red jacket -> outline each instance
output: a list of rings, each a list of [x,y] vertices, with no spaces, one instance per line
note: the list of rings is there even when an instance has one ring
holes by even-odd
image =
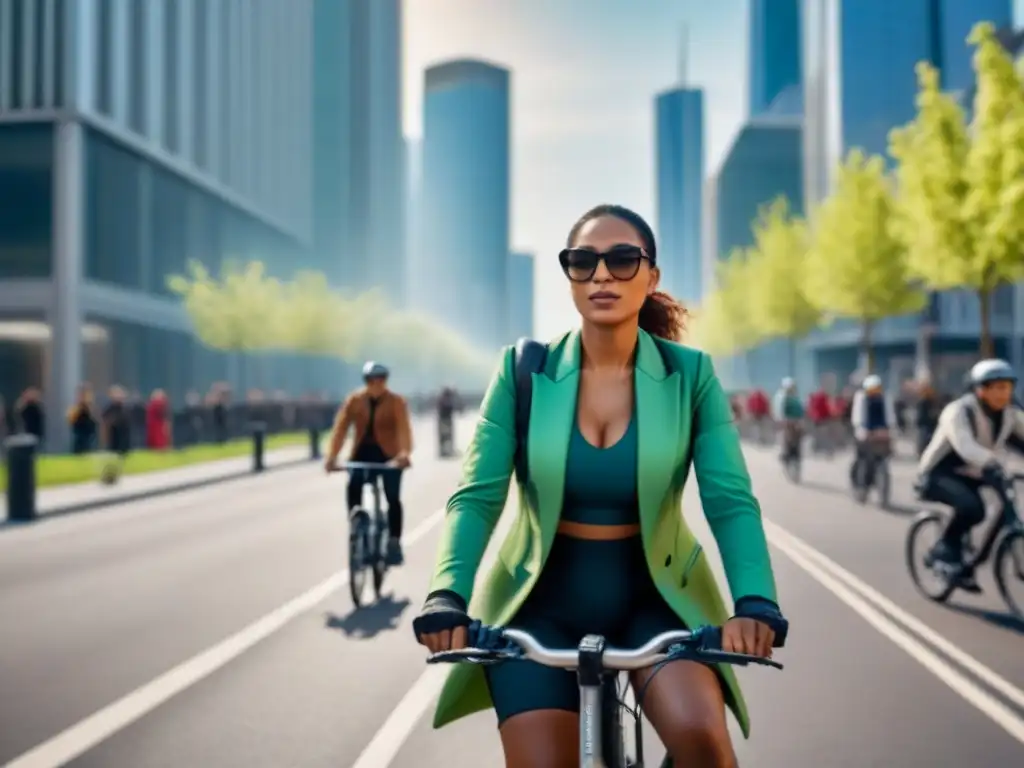
[[[820,390],[811,394],[808,399],[808,405],[807,409],[809,418],[814,421],[823,421],[827,419],[832,415],[830,397],[826,392]]]
[[[158,450],[166,449],[170,443],[169,420],[169,411],[167,399],[151,399],[146,407],[146,443],[148,448]]]
[[[755,390],[748,395],[747,407],[747,411],[749,415],[755,418],[761,418],[767,416],[770,411],[770,404],[767,396],[762,390]]]

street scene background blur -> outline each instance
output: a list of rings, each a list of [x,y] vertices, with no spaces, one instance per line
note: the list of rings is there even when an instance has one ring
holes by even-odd
[[[501,764],[501,748],[490,712],[434,731],[430,711],[444,674],[414,642],[411,623],[428,592],[446,511],[499,348],[525,336],[549,340],[580,322],[556,256],[577,216],[600,202],[630,206],[655,226],[662,286],[689,307],[688,343],[709,352],[730,398],[772,557],[780,604],[794,629],[779,658],[786,671],[739,670],[754,725],[748,741],[730,721],[739,764],[765,768],[1024,764],[1024,598],[1004,599],[989,566],[977,568],[981,593],[926,594],[908,573],[908,531],[920,512],[917,459],[972,363],[993,354],[1024,367],[1024,0],[226,0],[0,0],[0,487],[8,512],[0,515],[0,763],[10,768],[202,766],[457,768]],[[388,367],[390,387],[410,403],[413,452],[403,487],[405,563],[359,595],[345,480],[324,473],[324,436],[369,359]],[[876,373],[896,419],[876,484],[860,482],[853,396]],[[711,566],[726,584],[695,481],[687,483],[682,508]],[[807,452],[786,453],[787,434],[805,435],[771,396],[805,414]],[[519,488],[512,484],[494,544],[510,530]],[[646,727],[648,764],[656,765],[665,751]]]

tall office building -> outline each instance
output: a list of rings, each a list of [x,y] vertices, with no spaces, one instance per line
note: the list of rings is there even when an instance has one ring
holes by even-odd
[[[57,448],[65,444],[61,415],[84,378],[101,388],[116,382],[145,393],[160,386],[178,399],[186,389],[226,378],[242,383],[228,356],[200,348],[178,301],[169,295],[165,279],[195,257],[216,271],[225,257],[261,258],[279,275],[294,269],[311,237],[310,58],[312,19],[309,2],[180,0],[65,2],[24,1],[0,3],[0,389],[9,397],[30,383],[44,387]],[[268,372],[262,386],[287,386],[290,369]]]
[[[662,283],[668,292],[687,303],[699,302],[702,294],[701,246],[702,204],[702,187],[704,172],[704,94],[702,89],[688,85],[687,62],[688,48],[685,29],[680,51],[679,86],[658,95],[655,100],[656,150],[656,187],[657,223]]]
[[[534,258],[532,253],[512,252],[509,259],[509,273],[507,282],[509,317],[506,343],[512,343],[521,337],[534,338],[534,299],[535,291]]]
[[[305,0],[313,3],[315,23],[313,55],[314,75],[313,149],[317,160],[313,173],[315,250],[327,266],[334,281],[351,289],[381,288],[396,304],[404,304],[407,266],[405,237],[406,229],[405,155],[401,108],[402,76],[402,0]]]
[[[967,36],[977,22],[987,20],[999,27],[1009,26],[1013,17],[1011,0],[900,0],[803,0],[804,107],[805,111],[804,165],[806,205],[812,206],[829,194],[840,159],[853,147],[885,156],[890,130],[914,118],[917,87],[915,64],[925,59],[941,68],[943,86],[950,91],[965,91],[973,80]],[[949,364],[962,367],[979,332],[976,299],[962,292],[949,292],[936,297],[936,310],[926,322],[938,324],[935,347],[949,346],[961,358]],[[913,372],[915,347],[924,317],[908,316],[885,320],[876,330],[879,365],[892,371],[894,379]],[[819,368],[847,373],[856,365],[856,331],[852,323],[840,323],[811,335],[810,343],[816,348]],[[1008,326],[1013,301],[1008,295],[997,297],[992,319],[996,328]]]
[[[749,116],[756,116],[768,111],[776,100],[785,90],[801,84],[801,69],[800,0],[750,0],[748,19],[749,44],[748,53],[748,76]]]
[[[422,194],[420,210],[423,236],[417,252],[417,304],[480,347],[488,350],[505,342],[508,312],[505,281],[508,275],[510,211],[510,71],[482,61],[465,59],[445,62],[429,68],[425,74],[422,156]]]

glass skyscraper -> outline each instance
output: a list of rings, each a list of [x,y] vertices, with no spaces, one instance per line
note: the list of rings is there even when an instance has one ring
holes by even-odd
[[[702,223],[702,187],[704,172],[704,94],[700,88],[681,87],[667,91],[657,96],[655,103],[656,133],[656,192],[659,263],[662,271],[662,284],[665,290],[687,303],[697,303],[702,295],[701,227]]]
[[[508,327],[508,306],[506,284],[508,276],[510,212],[510,71],[483,61],[465,59],[446,62],[430,68],[425,72],[420,219],[423,234],[414,265],[415,303],[483,349],[492,349],[506,342]]]
[[[405,159],[401,105],[401,51],[402,0],[313,0],[315,14],[313,144],[317,161],[313,169],[314,197],[314,250],[326,264],[333,281],[351,289],[379,288],[398,304],[404,304],[407,277]]]
[[[83,378],[100,389],[115,383],[146,393],[160,387],[178,400],[187,389],[226,379],[240,387],[243,382],[235,357],[207,350],[195,341],[186,315],[166,288],[166,276],[182,271],[189,257],[200,259],[215,272],[227,256],[263,259],[274,274],[285,275],[304,262],[312,236],[311,59],[313,20],[309,5],[262,0],[239,2],[148,0],[144,2],[25,0],[2,4],[0,24],[0,391],[10,399],[29,384],[44,388],[56,447],[63,447],[63,413]],[[291,364],[269,371],[261,387],[298,387],[306,371]]]
[[[748,63],[749,115],[756,116],[769,110],[773,103],[787,88],[801,83],[801,71],[800,0],[750,0],[748,29],[749,33]]]

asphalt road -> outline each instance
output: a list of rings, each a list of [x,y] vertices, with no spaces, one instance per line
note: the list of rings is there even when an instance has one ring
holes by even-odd
[[[502,764],[491,713],[480,714],[437,732],[428,725],[441,670],[428,669],[411,638],[410,621],[427,588],[444,501],[458,480],[458,462],[433,459],[430,440],[421,438],[415,467],[405,479],[407,564],[388,575],[388,596],[378,605],[353,613],[344,578],[343,478],[325,478],[311,467],[282,470],[263,477],[0,533],[0,763],[25,768],[51,768],[62,765],[103,768],[257,767],[456,768]],[[844,489],[845,458],[808,462],[799,488],[784,481],[771,450],[750,449],[747,457],[766,516],[783,607],[794,625],[789,646],[778,655],[786,670],[741,670],[754,721],[751,741],[736,736],[740,765],[763,768],[967,765],[1000,768],[1024,763],[1024,628],[1007,619],[992,589],[941,608],[921,600],[906,576],[901,553],[908,517],[853,504]],[[690,490],[686,514],[706,545],[715,548]],[[909,504],[910,466],[896,465],[897,501]],[[647,757],[661,759],[658,745],[648,738]]]

